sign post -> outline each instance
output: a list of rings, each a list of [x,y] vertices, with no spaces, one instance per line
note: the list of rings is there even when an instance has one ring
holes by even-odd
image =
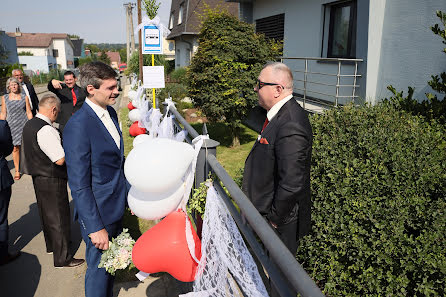
[[[161,31],[157,26],[153,25],[147,25],[143,27],[144,44],[143,42],[143,54],[152,54],[152,66],[154,66],[154,54],[163,54],[163,45]],[[152,102],[154,110],[156,108],[155,93],[155,88],[153,88],[152,91],[153,98]]]

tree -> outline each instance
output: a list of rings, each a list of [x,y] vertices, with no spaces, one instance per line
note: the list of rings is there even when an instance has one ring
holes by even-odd
[[[105,49],[103,49],[100,53],[100,55],[98,55],[98,60],[108,65],[112,64],[110,59],[106,53]]]
[[[258,75],[263,65],[268,61],[276,60],[281,53],[282,43],[266,40],[264,35],[259,35],[255,33],[253,25],[242,22],[225,11],[207,9],[199,36],[199,47],[191,62],[187,75],[189,93],[195,105],[203,110],[210,121],[225,121],[230,127],[232,135],[232,146],[239,146],[239,126],[248,113],[257,103],[257,95],[253,89]]]
[[[127,68],[126,72],[128,72],[128,74],[133,73],[139,75],[139,53],[140,52],[136,51],[131,55],[130,60],[127,64]],[[163,66],[167,63],[164,55],[154,55],[155,65]],[[151,65],[151,55],[143,55],[143,65]]]
[[[160,6],[160,3],[157,3],[157,0],[144,0],[142,4],[143,4],[143,7],[146,12],[147,16],[151,19],[153,19],[157,14],[158,10]]]
[[[72,34],[68,34],[69,38],[72,39],[80,39],[80,36],[78,35]]]
[[[123,48],[119,50],[119,52],[122,64],[123,63],[127,63],[127,52],[126,48]]]
[[[23,52],[19,52],[18,55],[19,56],[34,56],[34,54],[32,52],[28,51],[21,51]]]

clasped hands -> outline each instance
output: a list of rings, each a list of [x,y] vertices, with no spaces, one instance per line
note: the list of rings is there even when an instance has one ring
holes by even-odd
[[[107,250],[109,247],[109,240],[108,233],[105,228],[104,228],[100,230],[89,234],[91,241],[96,248],[103,250]]]

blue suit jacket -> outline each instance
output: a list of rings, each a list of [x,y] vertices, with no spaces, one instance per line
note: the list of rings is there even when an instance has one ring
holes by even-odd
[[[80,110],[72,116],[65,127],[63,135],[63,142],[68,174],[68,181],[75,204],[75,219],[79,220],[80,226],[86,230],[88,235],[122,219],[126,203],[128,188],[124,173],[124,146],[116,112],[112,107],[107,107],[111,117],[120,135],[120,150],[116,145],[111,135],[91,107],[87,104],[83,104]]]
[[[11,186],[14,182],[12,176],[8,167],[8,164],[5,158],[12,152],[13,148],[12,138],[10,130],[8,123],[4,120],[0,120],[0,190],[5,189]]]

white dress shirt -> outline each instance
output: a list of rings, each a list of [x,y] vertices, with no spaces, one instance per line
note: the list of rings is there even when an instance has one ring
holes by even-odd
[[[120,148],[120,135],[107,109],[104,109],[100,106],[94,103],[86,97],[85,101],[93,110],[102,122],[113,139],[118,148],[119,150]]]
[[[32,111],[33,107],[30,95],[25,83],[22,83],[21,86],[25,92],[25,93],[28,98],[29,104],[30,104],[30,108]]]
[[[53,127],[49,118],[37,112],[36,117],[37,117],[43,120],[49,124],[41,128],[37,133],[37,141],[40,148],[49,158],[53,163],[65,157],[64,151],[62,146],[60,137],[59,133],[56,128]]]
[[[284,98],[275,104],[267,113],[267,117],[269,122],[273,119],[284,104],[294,96],[292,94]]]

